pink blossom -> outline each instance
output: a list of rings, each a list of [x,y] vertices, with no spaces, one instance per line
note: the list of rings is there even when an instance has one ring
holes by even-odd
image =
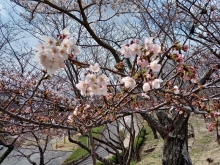
[[[113,94],[112,93],[108,93],[106,96],[106,99],[109,100],[113,98]]]
[[[193,83],[197,83],[198,80],[196,78],[192,78],[194,79],[191,79],[192,84]]]
[[[214,116],[216,119],[219,115],[218,114],[218,112],[214,112]]]
[[[212,132],[214,128],[214,126],[212,122],[210,125],[209,123],[208,130],[210,132]]]
[[[182,48],[182,49],[185,53],[186,51],[187,53],[188,47],[187,45],[183,45]]]

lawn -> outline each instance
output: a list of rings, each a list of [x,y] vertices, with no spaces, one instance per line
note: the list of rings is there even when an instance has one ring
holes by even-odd
[[[65,165],[71,162],[76,161],[85,156],[87,156],[88,152],[79,146],[74,149],[73,150],[72,154],[67,158],[63,164]],[[98,137],[100,132],[103,130],[103,126],[101,126],[99,127],[93,128],[92,131],[92,136],[94,137]],[[85,136],[80,135],[79,137],[78,135],[78,141],[83,144],[87,146],[88,138]]]

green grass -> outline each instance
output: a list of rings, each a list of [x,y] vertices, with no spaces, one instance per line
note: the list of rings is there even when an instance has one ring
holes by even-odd
[[[130,165],[136,165],[136,163],[133,159],[130,163]]]
[[[140,147],[143,143],[145,139],[146,129],[144,128],[142,128],[140,132],[139,131],[139,135],[134,139],[134,147],[137,147],[138,150]]]
[[[79,146],[79,147],[75,149],[74,148],[72,153],[64,162],[64,164],[69,164],[71,162],[76,161],[83,157],[84,155],[85,157],[88,153],[87,151]],[[100,127],[93,128],[92,131],[92,136],[97,138],[98,137],[100,132],[102,131],[103,127],[104,126],[100,126]],[[78,139],[79,142],[82,143],[82,144],[87,146],[88,138],[84,136],[79,136]]]
[[[154,135],[149,125],[147,124],[145,125],[147,137],[147,139],[145,140],[150,141],[154,141],[155,139],[154,140]]]

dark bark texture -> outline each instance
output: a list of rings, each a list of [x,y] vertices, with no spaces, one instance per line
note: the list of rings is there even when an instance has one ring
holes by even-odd
[[[189,115],[188,113],[186,117],[184,114],[179,114],[175,120],[171,123],[170,124],[167,129],[167,134],[165,134],[164,139],[164,144],[163,155],[162,164],[165,165],[192,165],[192,164],[188,151],[187,137],[188,131],[188,121]]]
[[[141,114],[144,119],[153,127],[158,131],[160,135],[164,140],[163,156],[162,163],[164,165],[192,165],[192,164],[188,151],[187,135],[188,133],[188,124],[189,114],[188,114],[184,116],[184,114],[177,114],[176,118],[172,119],[168,117],[167,113],[163,111],[158,111],[157,114],[158,120],[151,114]]]

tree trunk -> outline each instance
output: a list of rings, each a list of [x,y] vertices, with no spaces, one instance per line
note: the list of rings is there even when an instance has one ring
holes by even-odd
[[[185,117],[184,118],[184,114],[180,114],[182,115],[179,115],[172,125],[172,127],[168,133],[167,136],[164,137],[164,144],[163,155],[162,164],[165,165],[192,165],[192,163],[188,152],[187,135],[188,120],[189,116]]]
[[[38,164],[43,165],[45,165],[44,160],[44,154],[42,153],[40,153],[40,163]]]
[[[11,153],[14,148],[14,146],[12,145],[7,146],[8,148],[2,155],[0,158],[0,164],[4,161],[7,156]]]
[[[149,124],[157,130],[160,135],[164,140],[163,156],[162,163],[164,165],[192,165],[191,160],[189,156],[188,149],[187,137],[188,131],[188,125],[189,113],[185,112],[182,114],[177,114],[176,118],[173,119],[169,118],[165,111],[157,111],[157,114],[158,120],[151,114],[143,113],[142,116]]]
[[[155,128],[149,124],[148,124],[152,131],[154,136],[154,139],[159,139],[158,134],[157,136],[157,132]]]
[[[184,140],[177,138],[173,138],[169,137],[165,142],[163,151],[163,155],[162,164],[165,165],[192,165],[192,163],[189,154],[187,150],[186,140]]]

